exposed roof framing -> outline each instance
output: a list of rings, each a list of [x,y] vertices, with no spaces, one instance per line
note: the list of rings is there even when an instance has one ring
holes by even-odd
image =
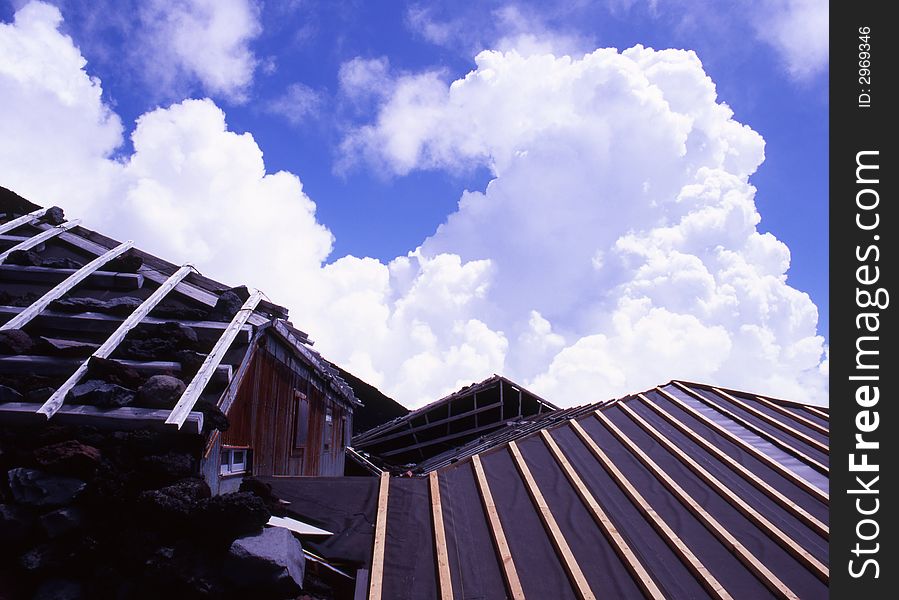
[[[130,314],[112,334],[91,356],[98,358],[108,358],[126,336],[152,309],[156,307],[175,286],[191,271],[192,267],[185,265],[173,274],[142,303],[134,312]],[[50,418],[59,410],[69,392],[81,379],[88,370],[89,359],[83,362],[78,368],[51,396],[37,411]]]
[[[0,254],[0,265],[14,252],[28,250],[41,244],[52,238],[60,235],[66,231],[78,225],[81,220],[73,220],[61,224],[57,226],[51,226],[40,233],[24,240]]]
[[[424,477],[408,480],[399,509],[386,514],[388,556],[418,556],[418,560],[402,565],[382,564],[381,595],[404,598],[410,581],[434,583],[433,597],[440,597],[448,580],[454,592],[482,596],[582,598],[594,593],[612,597],[826,598],[828,593],[827,492],[804,480],[828,455],[809,440],[827,445],[820,419],[795,419],[792,411],[804,411],[805,405],[709,386],[675,382],[632,396],[542,416],[532,422],[492,433]],[[444,539],[403,533],[417,526],[425,509],[436,529],[435,511],[439,510]],[[790,454],[756,431],[789,435],[804,456]],[[689,394],[702,395],[709,404],[684,399]],[[415,502],[427,503],[427,508],[415,508]]]
[[[41,217],[47,212],[48,208],[41,208],[32,212],[1,224],[0,225],[0,234],[4,234],[20,226],[29,224]]]

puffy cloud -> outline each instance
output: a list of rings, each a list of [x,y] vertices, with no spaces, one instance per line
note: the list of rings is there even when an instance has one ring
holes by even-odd
[[[504,372],[561,405],[598,400],[678,378],[692,378],[800,399],[825,400],[827,367],[814,304],[785,281],[790,251],[771,235],[758,233],[759,219],[748,178],[764,158],[762,137],[733,119],[695,55],[684,51],[601,50],[576,58],[508,51],[480,53],[474,71],[448,85],[437,72],[392,77],[375,63],[360,66],[386,85],[376,120],[349,135],[345,149],[401,174],[420,168],[455,169],[485,163],[495,175],[485,190],[464,193],[457,211],[418,249],[387,263],[349,256],[325,265],[333,242],[296,174],[268,172],[253,136],[229,131],[224,113],[211,100],[188,100],[141,115],[132,136],[134,152],[115,160],[123,126],[103,102],[100,83],[85,72],[85,61],[71,39],[59,33],[59,11],[35,3],[19,11],[13,24],[0,25],[0,90],[11,108],[0,115],[0,181],[38,202],[59,203],[97,229],[175,261],[188,260],[219,281],[255,285],[291,309],[292,320],[313,335],[320,351],[409,405],[417,405],[496,372]]]
[[[749,177],[764,159],[764,141],[755,131],[735,121],[692,51],[657,51],[638,46],[625,51],[598,50],[579,58],[538,53],[488,51],[478,54],[474,71],[448,84],[436,72],[400,76],[374,122],[356,129],[346,139],[344,150],[400,175],[416,169],[457,169],[486,164],[495,176],[483,192],[465,192],[457,209],[418,250],[422,258],[454,252],[464,261],[489,260],[491,267],[482,321],[512,340],[504,362],[508,374],[562,405],[619,395],[675,378],[691,378],[819,402],[826,401],[827,380],[822,375],[823,338],[816,335],[817,309],[807,295],[788,286],[789,249],[770,234],[762,234]]]
[[[826,71],[829,59],[829,8],[827,0],[767,0],[761,3],[751,3],[754,26],[759,37],[779,52],[788,71],[795,78],[803,80]]]
[[[293,125],[298,125],[317,114],[321,109],[323,102],[323,94],[302,83],[295,83],[288,86],[285,92],[268,103],[266,109],[269,113],[280,115]]]
[[[137,12],[139,27],[136,32],[139,43],[138,55],[142,57],[146,77],[166,89],[177,90],[196,79],[207,93],[220,94],[234,101],[244,101],[258,61],[249,47],[250,42],[260,33],[259,10],[252,0],[153,0],[139,5]]]

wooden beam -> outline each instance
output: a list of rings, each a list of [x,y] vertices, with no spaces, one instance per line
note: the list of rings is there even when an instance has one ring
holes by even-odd
[[[824,475],[829,475],[829,468],[806,453],[765,430],[714,401],[692,390],[688,387],[675,383],[680,389],[706,405],[762,438],[779,447],[783,450],[801,460]]]
[[[760,410],[746,402],[739,399],[718,388],[713,388],[714,392],[728,401],[759,419],[784,432],[801,442],[820,451],[825,454],[829,455],[829,448],[828,444],[822,442],[808,435]]]
[[[710,514],[699,502],[688,493],[666,472],[599,410],[593,414],[632,455],[636,457],[665,488],[712,534],[777,597],[792,600],[798,600],[798,596],[788,587],[755,556],[727,529]]]
[[[30,236],[22,236],[16,235],[0,234],[0,244],[4,247],[9,247],[14,246],[20,243],[28,240]]]
[[[471,460],[481,500],[485,511],[508,591],[513,600],[524,600],[525,596],[517,572],[489,486],[479,455],[474,455]]]
[[[462,418],[469,417],[478,413],[501,407],[502,403],[494,403],[473,410],[458,414],[439,420],[412,427],[410,420],[408,428],[379,437],[371,437],[358,441],[356,446],[361,447],[374,445],[394,439],[443,425]],[[423,415],[427,418],[427,412]]]
[[[192,267],[184,265],[158,288],[136,309],[130,314],[92,356],[100,358],[108,358],[130,331],[191,271]],[[38,412],[47,416],[48,419],[56,413],[62,405],[68,392],[76,385],[87,371],[89,361],[85,360],[78,368],[53,394],[40,408]]]
[[[829,413],[812,406],[802,406],[797,408],[799,408],[819,417],[829,422]]]
[[[42,311],[53,301],[60,298],[91,274],[110,261],[124,253],[133,246],[133,242],[129,240],[83,266],[65,280],[57,285],[15,317],[0,327],[0,330],[21,328]]]
[[[378,453],[384,457],[396,455],[426,447],[461,437],[488,430],[495,430],[503,427],[506,421],[502,422],[497,422],[453,434],[448,435],[407,446],[401,448]]]
[[[647,600],[665,600],[665,595],[659,588],[647,570],[621,534],[611,519],[602,508],[587,486],[572,466],[548,431],[543,429],[540,434],[553,457],[561,468],[583,503],[615,551],[619,558],[640,588]]]
[[[166,431],[176,430],[163,422],[170,411],[161,409],[151,409],[135,407],[125,407],[106,409],[85,405],[64,405],[55,414],[54,421],[63,424],[75,424],[104,427],[112,426],[119,430],[151,429]],[[0,403],[0,420],[12,420],[24,422],[32,422],[38,419],[45,422],[45,418],[35,412],[35,404],[23,402]],[[180,432],[191,434],[200,434],[203,429],[204,418],[202,413],[196,411],[190,415],[186,425]]]
[[[755,395],[754,399],[770,409],[791,419],[796,422],[824,435],[829,436],[829,429],[816,422],[799,415],[796,411],[792,410],[761,396]]]
[[[622,402],[615,405],[651,437],[711,488],[728,503],[735,508],[792,556],[810,570],[824,583],[829,582],[829,569],[825,565],[737,494],[660,432],[652,425],[629,407]]]
[[[36,326],[58,331],[79,332],[111,333],[122,322],[123,317],[96,312],[70,313],[60,311],[44,310],[34,318]],[[195,330],[200,341],[212,343],[220,338],[222,333],[227,327],[228,323],[213,321],[197,321],[147,316],[139,325],[161,325],[175,321],[182,325]],[[26,309],[20,307],[0,306],[0,320],[6,317],[14,318]],[[244,343],[249,343],[253,336],[252,326],[248,324],[243,327],[239,340]]]
[[[57,236],[79,224],[80,220],[76,219],[46,230],[12,247],[0,254],[0,265],[8,258],[11,253],[21,250],[28,250],[52,238]]]
[[[0,268],[0,273],[4,281],[23,283],[59,283],[65,280],[77,271],[77,269],[59,269],[46,267],[11,265],[2,264]],[[144,279],[143,275],[130,273],[118,273],[103,271],[96,271],[88,276],[87,281],[94,287],[106,289],[127,290],[138,289],[142,287]]]
[[[583,443],[600,463],[618,486],[627,496],[648,522],[681,560],[684,565],[709,594],[720,600],[733,600],[731,595],[665,521],[646,500],[577,421],[572,419],[568,423]]]
[[[389,492],[389,474],[385,472],[380,477],[377,513],[375,521],[375,529],[373,545],[371,573],[369,592],[369,600],[380,600],[382,596],[383,576],[386,539],[387,512]]]
[[[0,373],[39,372],[45,374],[64,374],[71,373],[83,363],[83,359],[47,356],[25,355],[13,355],[11,356],[0,356]],[[116,362],[142,373],[170,373],[177,374],[181,372],[181,363],[171,361],[149,361],[117,360]],[[215,381],[220,382],[227,382],[231,379],[232,371],[231,365],[220,365],[215,374]]]
[[[195,404],[218,366],[221,362],[233,342],[252,314],[262,297],[262,293],[256,290],[245,302],[233,318],[215,345],[171,412],[166,422],[180,427]]]
[[[662,409],[642,394],[636,396],[650,409],[686,436],[743,478],[820,535],[825,539],[829,539],[829,530],[828,526],[816,518],[754,473],[672,415]],[[626,407],[631,410],[626,403],[622,403],[622,408]]]
[[[526,463],[516,442],[511,440],[508,445],[509,450],[523,480],[525,486],[547,532],[550,536],[557,555],[565,570],[572,586],[578,597],[584,600],[595,600],[595,596],[555,519],[529,468]]]
[[[681,400],[658,386],[655,390],[693,418],[702,423],[730,442],[778,473],[826,505],[829,503],[829,495],[815,486],[793,471],[742,439]]]
[[[440,495],[438,475],[436,471],[429,474],[430,505],[434,532],[435,553],[438,570],[439,591],[441,600],[453,600],[452,580],[449,565],[446,535],[444,525]]]
[[[25,215],[24,215],[1,224],[0,225],[0,234],[4,234],[9,231],[11,231],[20,226],[32,223],[35,220],[43,216],[47,212],[48,208],[42,208]]]

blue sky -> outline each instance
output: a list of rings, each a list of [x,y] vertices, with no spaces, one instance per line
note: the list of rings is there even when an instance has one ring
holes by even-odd
[[[611,325],[636,286],[615,274],[592,284],[620,286],[621,292],[591,305],[577,298],[594,288],[575,288],[570,300],[556,302],[535,298],[532,305],[511,303],[497,290],[527,270],[505,254],[516,242],[480,242],[492,229],[457,207],[466,189],[478,193],[471,198],[506,207],[496,199],[529,184],[502,186],[519,154],[504,156],[508,144],[535,157],[547,140],[567,140],[558,130],[536,125],[535,133],[509,140],[483,123],[494,116],[473,95],[455,102],[447,84],[489,69],[474,59],[483,50],[498,50],[524,57],[569,55],[579,70],[582,58],[600,47],[693,50],[717,90],[717,103],[726,103],[734,111],[730,121],[748,126],[764,138],[764,162],[751,164],[748,181],[758,192],[741,191],[762,217],[753,235],[769,232],[789,248],[788,287],[808,294],[818,311],[817,334],[827,339],[827,3],[811,0],[702,2],[610,0],[608,2],[317,2],[311,1],[56,2],[60,15],[53,44],[69,43],[86,67],[73,58],[61,71],[77,77],[87,99],[91,90],[103,90],[100,99],[83,100],[90,127],[97,126],[108,135],[89,163],[104,172],[123,168],[130,173],[112,175],[95,198],[119,189],[125,198],[146,198],[147,181],[159,176],[149,151],[135,151],[135,121],[150,113],[143,137],[166,116],[179,128],[190,111],[218,109],[224,117],[226,132],[249,133],[262,155],[266,175],[284,171],[303,182],[301,194],[312,203],[301,216],[309,221],[308,247],[291,248],[300,281],[339,287],[307,302],[294,287],[284,293],[294,311],[315,320],[334,300],[367,293],[344,280],[389,278],[374,313],[386,314],[384,335],[405,336],[424,323],[431,355],[398,351],[394,362],[379,363],[377,344],[362,353],[326,339],[346,335],[341,326],[352,318],[317,328],[295,317],[300,325],[315,332],[323,348],[378,384],[397,391],[391,372],[439,393],[486,370],[510,370],[524,382],[573,395],[586,388],[558,384],[561,374],[579,371],[559,357],[576,354],[575,348],[614,343]],[[420,284],[426,271],[425,258],[460,256],[459,274],[453,281],[469,281],[478,301],[451,323],[429,322],[426,310],[401,328],[397,324],[416,285],[401,282],[406,265],[396,261],[422,245],[423,258],[413,257],[412,276]],[[760,324],[747,315],[799,311],[778,325],[761,316],[778,350],[792,358],[816,332],[795,333],[795,323],[808,321],[808,308],[787,291],[753,309],[734,309],[735,321],[698,317],[713,340],[719,327],[731,332]],[[181,249],[209,255],[210,276],[228,281],[226,254],[208,229],[194,234],[190,244],[170,245],[148,228],[144,245],[174,259]],[[159,178],[172,208],[192,194],[193,211],[217,211],[215,194],[188,181],[183,189]],[[422,111],[443,113],[485,129],[472,140],[466,132],[442,133],[448,121],[435,117],[430,129],[415,130]],[[771,378],[771,389],[788,393],[821,368],[803,363]],[[655,223],[650,211],[609,238],[620,246],[628,235],[675,223],[677,211]],[[474,353],[460,363],[458,377],[415,379],[453,356]],[[535,331],[549,341],[542,355],[515,357],[513,349]],[[585,376],[585,386],[605,380],[608,390],[639,383],[618,371]],[[9,176],[23,194],[53,193],[20,171]],[[581,175],[552,167],[554,146],[545,146],[543,182],[558,174],[570,181]],[[490,63],[501,74],[506,65],[532,78],[543,77],[536,62],[516,67],[507,58]],[[497,229],[522,217],[513,201],[506,208],[493,208]],[[717,364],[696,374],[722,383],[743,383]],[[609,248],[572,246],[569,253],[594,252],[593,265],[608,264]],[[188,99],[209,98],[211,103],[180,112],[165,112]],[[20,0],[0,8],[0,22],[13,23]],[[652,299],[654,308],[690,316],[696,312]],[[495,337],[481,344],[469,326],[475,320]],[[661,86],[667,95],[694,85],[695,78]],[[91,216],[96,200],[73,201],[74,207]],[[535,250],[533,264],[549,270],[557,266]],[[509,105],[509,112],[530,101],[528,87]],[[617,220],[615,203],[603,204],[606,220]],[[10,79],[11,96],[23,89],[22,77]],[[509,297],[520,298],[534,289],[533,280]],[[376,259],[367,263],[337,260],[347,255]],[[708,267],[722,291],[732,293],[712,267]],[[487,99],[502,109],[510,95]],[[559,62],[545,68],[562,74],[567,65]],[[652,138],[654,131],[633,129],[633,135]],[[74,149],[60,163],[83,158]],[[542,106],[526,106],[525,121]],[[455,213],[455,224],[435,233]],[[420,402],[425,396],[408,395],[409,404]],[[360,306],[348,309],[351,314],[368,314]],[[500,316],[505,311],[520,312],[515,319]],[[48,12],[34,18],[53,23]]]

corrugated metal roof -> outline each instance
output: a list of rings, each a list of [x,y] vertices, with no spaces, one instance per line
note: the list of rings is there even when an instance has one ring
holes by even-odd
[[[373,558],[373,581],[379,580],[380,598],[592,598],[825,598],[828,583],[828,410],[701,384],[675,382],[626,398],[563,411],[499,432],[424,467],[432,469],[427,478],[389,478],[386,505],[380,508],[378,518],[385,519],[384,554]]]

